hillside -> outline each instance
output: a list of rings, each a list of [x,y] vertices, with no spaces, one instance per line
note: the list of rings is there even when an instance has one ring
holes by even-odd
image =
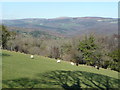
[[[100,68],[100,70],[98,70],[92,67],[84,65],[74,66],[71,65],[70,62],[68,62],[62,61],[61,63],[57,63],[55,59],[52,59],[45,57],[35,55],[34,58],[35,59],[30,59],[30,55],[28,54],[21,53],[17,52],[14,52],[3,50],[2,56],[3,58],[3,88],[62,88],[66,89],[71,88],[100,88],[98,89],[107,88],[118,88],[118,72],[110,70]]]
[[[87,34],[91,32],[96,32],[94,33],[108,35],[115,33],[118,33],[118,20],[115,18],[111,18],[95,17],[62,17],[60,18],[44,19],[38,18],[24,19],[8,20],[3,20],[3,24],[9,27],[11,31],[12,30],[15,30],[15,32],[18,27],[20,31],[21,30],[24,29],[26,32],[31,31],[43,31],[49,33],[51,35],[63,36],[61,37],[66,36],[64,37],[69,36],[74,36],[83,34]]]

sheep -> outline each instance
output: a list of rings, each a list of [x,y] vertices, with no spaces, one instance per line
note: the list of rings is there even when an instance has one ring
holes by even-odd
[[[57,63],[60,63],[61,61],[62,60],[57,60]]]
[[[35,57],[32,55],[29,57],[32,59]]]
[[[78,66],[78,63],[76,63],[76,66]]]
[[[97,68],[97,66],[94,67]]]
[[[75,65],[72,61],[71,64],[71,65]]]
[[[99,70],[99,67],[97,66],[94,67]]]

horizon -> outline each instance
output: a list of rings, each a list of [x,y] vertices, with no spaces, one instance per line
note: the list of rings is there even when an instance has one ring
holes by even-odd
[[[56,19],[69,18],[106,18],[119,19],[116,17],[102,17],[92,16],[88,16],[78,17],[74,17],[64,16],[66,17],[62,16],[61,17],[57,17],[49,18],[28,18],[30,17],[26,18],[22,18],[16,19],[18,18],[14,19],[1,19],[4,20],[21,20],[24,19],[22,20],[27,19]]]
[[[113,18],[118,18],[118,3],[116,2],[31,2],[33,3],[29,2],[3,2],[2,5],[2,19],[10,20],[11,19],[17,19],[34,18],[44,18],[48,19],[62,17],[96,17]]]

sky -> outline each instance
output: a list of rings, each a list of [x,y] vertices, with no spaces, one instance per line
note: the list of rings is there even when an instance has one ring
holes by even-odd
[[[86,16],[95,17],[106,17],[117,18],[118,16],[118,2],[2,2],[2,11],[0,11],[2,14],[2,19],[15,19],[32,18],[48,18],[65,17],[88,17]]]

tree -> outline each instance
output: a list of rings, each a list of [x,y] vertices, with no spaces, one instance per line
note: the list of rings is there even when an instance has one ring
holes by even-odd
[[[116,49],[118,50],[115,50],[110,53],[109,52],[109,56],[112,58],[113,62],[112,60],[110,67],[112,69],[120,72],[120,68],[119,70],[120,64],[119,60],[120,56],[120,50]]]
[[[54,46],[52,47],[51,48],[51,55],[49,57],[57,59],[60,58],[60,54],[59,47],[55,46]]]
[[[79,51],[82,53],[83,59],[87,61],[87,64],[92,65],[90,64],[94,64],[92,63],[96,61],[94,61],[96,56],[97,59],[97,55],[94,54],[95,50],[97,49],[97,45],[95,43],[95,39],[93,35],[89,35],[91,36],[89,37],[86,36],[84,40],[80,41],[78,48],[78,52]]]
[[[15,45],[13,44],[16,42],[14,42],[17,34],[14,32],[10,32],[9,42],[8,40],[7,45],[7,49],[11,50],[12,52]]]
[[[102,56],[103,58],[103,54],[99,48],[95,48],[97,49],[92,53],[93,61],[92,59],[92,63],[93,67],[95,65],[97,65],[99,69],[100,65],[101,67],[103,62]]]
[[[2,31],[2,48],[5,49],[6,49],[7,45],[7,43],[10,37],[10,33],[3,24],[1,27],[2,27],[0,30],[1,31]],[[3,30],[1,30],[1,29],[2,29]]]

